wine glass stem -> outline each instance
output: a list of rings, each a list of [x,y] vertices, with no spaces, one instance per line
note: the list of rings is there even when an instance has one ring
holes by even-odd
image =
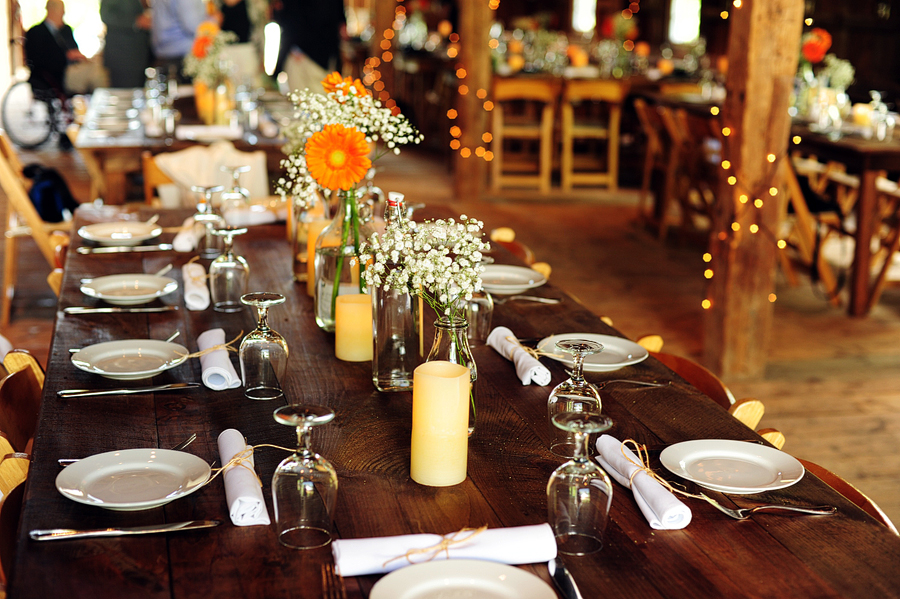
[[[584,461],[584,457],[588,435],[582,431],[577,429],[572,431],[575,444],[573,450],[573,460],[577,462]]]
[[[311,427],[307,425],[296,426],[298,448],[297,453],[301,455],[307,455],[312,453],[311,448]]]
[[[258,330],[263,331],[267,331],[269,328],[267,322],[267,306],[258,306]]]
[[[581,352],[575,352],[573,355],[573,368],[571,375],[572,381],[578,383],[583,382],[583,365],[585,354]]]

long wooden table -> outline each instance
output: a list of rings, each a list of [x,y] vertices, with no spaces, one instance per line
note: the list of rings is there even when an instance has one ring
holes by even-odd
[[[75,144],[76,148],[96,164],[99,171],[95,176],[102,176],[106,189],[103,199],[106,204],[121,204],[125,202],[128,189],[128,176],[142,171],[141,154],[145,150],[154,154],[182,150],[201,143],[210,143],[216,140],[197,141],[146,136],[143,126],[127,131],[113,131],[92,128],[92,124],[102,116],[97,113],[96,106],[91,105],[85,118],[85,125],[80,128]],[[281,171],[280,162],[285,158],[281,149],[285,140],[281,137],[267,137],[258,131],[246,130],[239,139],[231,140],[236,149],[243,152],[266,151],[268,170],[272,173]],[[176,106],[182,114],[182,120],[185,124],[198,123],[193,96],[176,100]],[[124,102],[129,102],[131,90],[114,90],[103,89],[93,92],[102,99],[107,94],[119,94]]]
[[[883,171],[900,172],[900,141],[880,141],[876,139],[867,140],[858,136],[848,135],[837,138],[811,131],[806,125],[796,124],[792,127],[792,136],[800,141],[792,142],[791,149],[796,149],[825,161],[835,160],[845,165],[848,172],[859,175],[860,179],[859,195],[855,206],[856,224],[854,259],[851,273],[849,314],[853,316],[865,316],[872,308],[873,286],[870,268],[872,253],[870,241],[875,233],[878,192],[876,188],[876,180]]]
[[[229,520],[222,480],[158,509],[118,513],[69,501],[56,490],[57,459],[135,447],[170,447],[194,431],[199,438],[188,450],[208,461],[219,460],[215,439],[224,428],[236,427],[251,442],[293,446],[294,431],[273,421],[272,412],[280,403],[245,400],[242,389],[71,399],[57,398],[58,389],[122,386],[76,369],[70,362],[69,348],[122,338],[164,338],[178,328],[190,350],[199,332],[221,326],[229,339],[256,326],[252,314],[181,311],[167,313],[75,316],[58,313],[10,588],[10,597],[219,597],[321,597],[321,564],[332,560],[330,548],[301,552],[281,547],[272,526],[236,527]],[[547,450],[551,434],[545,406],[551,387],[521,386],[511,363],[485,345],[473,349],[479,370],[479,420],[469,446],[468,478],[457,486],[432,489],[409,480],[411,394],[380,394],[373,389],[369,363],[345,363],[333,358],[333,337],[315,327],[312,301],[290,277],[290,252],[282,227],[262,226],[237,239],[236,248],[251,263],[251,289],[283,293],[288,301],[271,311],[270,324],[287,338],[291,351],[285,388],[288,401],[324,404],[336,410],[336,420],[314,432],[313,446],[337,468],[340,484],[335,524],[340,537],[351,538],[425,532],[448,533],[469,526],[505,527],[546,522],[545,482],[561,461]],[[839,514],[829,517],[759,514],[744,522],[734,521],[705,503],[689,499],[694,521],[681,531],[652,531],[628,491],[617,484],[603,551],[587,557],[565,558],[585,597],[683,598],[688,597],[887,597],[900,593],[900,539],[809,473],[793,487],[747,498],[710,493],[726,505],[784,501],[838,506]],[[691,439],[718,438],[759,441],[758,436],[652,358],[614,373],[588,375],[593,382],[614,379],[672,381],[659,389],[612,384],[602,389],[604,411],[616,422],[611,434],[657,447]],[[550,283],[535,292],[565,300],[554,306],[512,301],[494,309],[494,325],[506,325],[522,338],[568,332],[617,333]],[[94,304],[78,291],[80,278],[112,273],[153,272],[170,262],[180,267],[190,255],[159,253],[84,256],[70,250],[59,306]],[[164,535],[50,542],[31,542],[27,531],[38,528],[146,525],[192,519],[219,519],[225,523],[213,529]],[[255,459],[271,515],[270,479],[284,452],[261,448]],[[199,360],[194,359],[154,378],[154,383],[200,380]],[[379,575],[346,579],[350,598],[367,597]],[[546,359],[555,385],[566,377],[563,365]],[[161,225],[177,225],[185,214],[162,213]],[[545,563],[523,567],[549,582]],[[81,209],[75,225],[104,215]],[[163,301],[184,306],[180,290]]]

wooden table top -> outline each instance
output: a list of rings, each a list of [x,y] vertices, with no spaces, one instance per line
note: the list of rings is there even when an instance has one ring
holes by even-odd
[[[56,491],[57,459],[128,448],[172,446],[194,431],[199,439],[187,450],[208,461],[219,460],[215,439],[224,428],[236,428],[251,442],[293,446],[294,431],[273,421],[272,412],[280,403],[247,400],[241,389],[70,399],[57,398],[57,389],[122,386],[74,368],[67,349],[116,338],[164,338],[179,328],[181,342],[193,350],[199,332],[221,326],[229,339],[256,326],[252,313],[187,312],[180,290],[163,300],[182,307],[180,311],[150,314],[71,316],[58,313],[10,588],[10,598],[47,598],[63,592],[72,597],[321,597],[321,565],[332,559],[330,548],[301,552],[281,547],[272,526],[236,527],[230,523],[221,477],[197,492],[159,508],[134,512],[115,512],[70,501]],[[333,337],[315,326],[311,298],[290,277],[290,253],[282,226],[260,226],[236,240],[236,250],[251,263],[250,289],[283,293],[288,301],[270,311],[270,325],[286,337],[291,349],[285,392],[289,401],[325,404],[335,409],[337,419],[313,432],[313,447],[335,465],[340,483],[335,524],[340,537],[353,538],[423,532],[448,533],[469,526],[503,527],[546,523],[546,481],[561,461],[547,450],[551,432],[546,417],[546,401],[552,387],[566,378],[562,364],[544,359],[554,378],[550,387],[521,386],[511,363],[485,345],[473,349],[479,372],[477,429],[469,444],[467,479],[457,486],[432,489],[409,480],[410,393],[380,394],[372,387],[370,363],[345,363],[333,358]],[[685,530],[653,531],[636,506],[631,492],[616,484],[604,550],[591,556],[565,559],[585,597],[895,597],[900,589],[900,539],[809,473],[793,487],[745,498],[708,492],[726,505],[784,501],[838,506],[839,514],[830,517],[788,516],[765,512],[739,523],[704,503],[688,499],[694,519]],[[652,358],[614,373],[588,375],[592,383],[615,378],[673,382],[657,389],[612,384],[602,389],[604,412],[616,423],[610,434],[657,447],[691,439],[716,438],[759,441],[758,436]],[[513,301],[494,308],[494,326],[507,325],[522,339],[566,332],[618,334],[551,283],[533,291],[541,296],[565,298],[558,306]],[[70,251],[59,306],[95,304],[78,291],[80,278],[112,273],[153,272],[172,261],[176,279],[190,254],[135,253],[86,256]],[[29,529],[148,525],[195,519],[220,519],[224,524],[214,529],[172,534],[38,543],[28,539]],[[255,458],[270,513],[273,517],[269,481],[284,452],[261,448]],[[154,378],[153,383],[200,380],[199,360],[193,359]],[[350,598],[367,597],[379,575],[346,579]],[[546,563],[522,566],[549,583]],[[162,213],[161,225],[179,225],[184,213]],[[653,467],[672,480],[678,478],[664,471],[653,453]],[[75,225],[96,215],[82,208]]]

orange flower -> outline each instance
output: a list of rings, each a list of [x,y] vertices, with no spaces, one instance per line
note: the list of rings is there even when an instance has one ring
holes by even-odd
[[[206,57],[210,47],[212,47],[213,39],[209,37],[196,37],[192,47],[192,54],[196,57],[201,59]]]
[[[357,96],[365,95],[369,93],[363,84],[359,79],[353,79],[350,77],[342,78],[339,72],[336,71],[329,74],[323,79],[321,83],[326,93],[330,93],[339,89],[343,89],[349,92],[349,88],[355,88]]]
[[[307,142],[305,148],[306,161],[309,172],[316,181],[325,188],[348,190],[363,179],[371,166],[371,161],[368,157],[370,150],[363,133],[354,128],[347,128],[340,124],[326,125],[323,130],[312,135]]]
[[[813,28],[809,33],[803,36],[801,51],[804,58],[811,63],[815,64],[821,62],[832,45],[832,37],[827,31],[821,28]]]
[[[198,37],[214,37],[220,32],[220,28],[215,22],[211,21],[203,21],[197,28],[195,34]]]
[[[339,72],[335,71],[326,76],[321,82],[327,94],[336,90],[339,84],[343,83],[344,80]]]

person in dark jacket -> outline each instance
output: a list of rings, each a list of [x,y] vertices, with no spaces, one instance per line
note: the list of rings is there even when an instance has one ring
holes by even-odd
[[[64,86],[67,65],[77,62],[83,62],[88,60],[79,50],[70,26],[63,22],[65,7],[62,0],[48,0],[46,6],[47,13],[44,20],[27,31],[25,35],[25,53],[26,61],[31,71],[29,81],[36,94],[40,91],[49,91],[59,95],[67,93]]]

